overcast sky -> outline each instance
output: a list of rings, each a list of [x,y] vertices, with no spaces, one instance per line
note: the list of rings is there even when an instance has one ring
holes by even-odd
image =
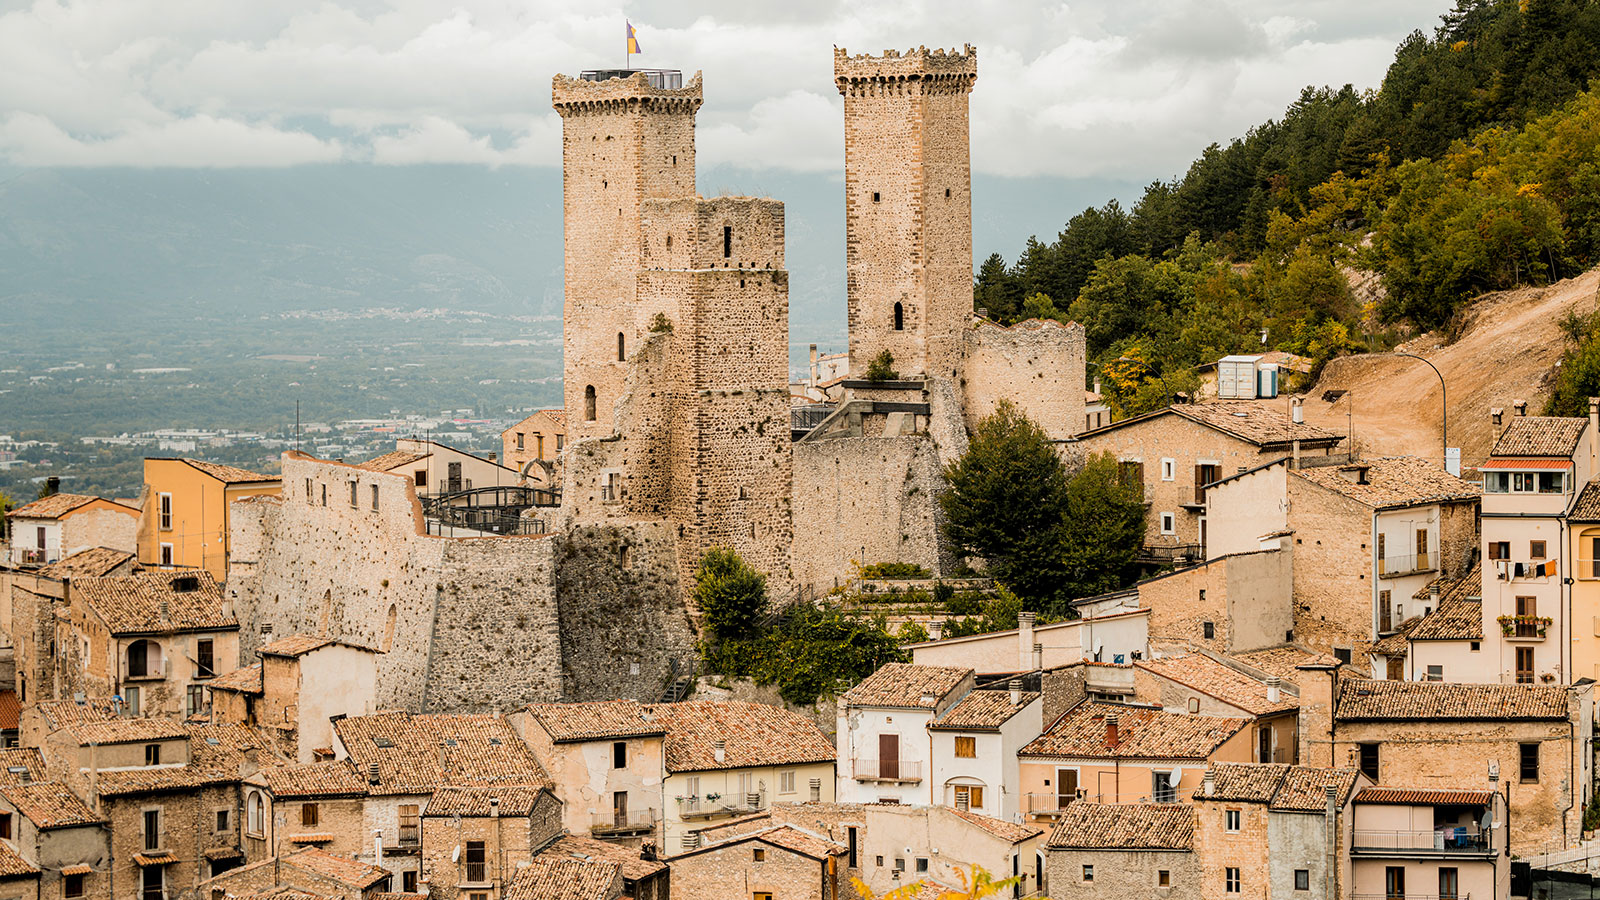
[[[343,160],[388,165],[434,162],[552,166],[559,164],[559,120],[549,108],[551,74],[623,63],[624,19],[632,19],[644,52],[634,65],[705,71],[705,98],[698,137],[701,163],[816,172],[842,166],[841,103],[832,82],[832,45],[857,53],[920,46],[977,46],[980,76],[972,100],[973,165],[981,173],[1143,179],[1176,175],[1208,142],[1224,140],[1281,113],[1307,83],[1376,87],[1398,42],[1413,29],[1431,30],[1450,0],[1086,0],[1080,3],[749,0],[683,0],[612,5],[530,0],[44,0],[31,4],[0,2],[0,160],[18,166],[278,166]]]

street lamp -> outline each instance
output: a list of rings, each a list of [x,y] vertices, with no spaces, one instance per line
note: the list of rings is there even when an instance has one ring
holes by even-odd
[[[1431,368],[1439,379],[1441,387],[1441,430],[1442,452],[1441,464],[1448,469],[1447,404],[1447,398],[1445,381],[1442,374],[1432,362],[1421,356],[1414,354],[1396,351],[1391,351],[1391,355],[1405,357],[1422,361]]]

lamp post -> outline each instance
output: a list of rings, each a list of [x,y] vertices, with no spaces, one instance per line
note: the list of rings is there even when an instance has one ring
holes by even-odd
[[[1441,465],[1448,467],[1447,406],[1447,397],[1445,380],[1436,366],[1424,357],[1414,354],[1396,351],[1392,351],[1391,355],[1405,357],[1422,361],[1431,368],[1439,379],[1441,387],[1441,432],[1442,450]]]

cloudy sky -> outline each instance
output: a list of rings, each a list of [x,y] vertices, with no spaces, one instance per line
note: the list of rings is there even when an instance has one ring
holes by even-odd
[[[1073,3],[792,0],[684,0],[616,5],[522,0],[40,0],[31,4],[0,1],[0,161],[15,166],[279,166],[336,161],[397,165],[431,162],[549,166],[559,163],[559,121],[549,109],[551,74],[622,63],[624,19],[632,19],[644,50],[634,65],[704,71],[706,103],[699,117],[701,163],[814,172],[837,170],[842,160],[841,104],[831,80],[832,45],[868,53],[891,47],[977,45],[980,76],[972,101],[973,165],[982,174],[1146,179],[1173,175],[1209,141],[1226,139],[1283,110],[1305,84],[1377,85],[1398,41],[1414,28],[1431,29],[1450,0],[1085,0]]]

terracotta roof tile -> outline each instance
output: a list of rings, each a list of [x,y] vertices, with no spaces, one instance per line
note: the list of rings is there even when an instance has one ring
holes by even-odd
[[[336,732],[351,758],[363,773],[371,763],[379,764],[380,782],[367,788],[374,795],[430,793],[443,785],[500,784],[550,784],[545,771],[503,717],[489,714],[440,714],[414,715],[402,710],[345,718],[334,724]]]
[[[548,859],[542,855],[533,859],[529,865],[519,870],[504,891],[504,900],[611,900],[613,888],[618,880],[619,868],[616,864],[605,862],[590,862],[573,859]]]
[[[280,476],[260,474],[236,467],[189,458],[184,458],[183,462],[226,484],[274,482],[281,480]]]
[[[38,574],[55,579],[88,577],[103,577],[123,566],[132,563],[134,572],[138,567],[134,553],[102,547],[94,547],[71,555],[40,569]]]
[[[1296,676],[1296,667],[1320,657],[1315,652],[1291,645],[1285,645],[1261,650],[1230,654],[1232,659],[1245,665],[1270,675],[1277,675],[1283,679],[1292,681]]]
[[[1009,822],[965,810],[950,808],[948,812],[996,837],[1014,844],[1027,840],[1043,833],[1045,829],[1034,826]]]
[[[1560,456],[1571,457],[1588,423],[1588,418],[1511,416],[1508,424],[1493,446],[1491,457],[1517,456],[1540,457]]]
[[[499,800],[499,812],[501,816],[528,816],[532,814],[543,788],[537,785],[497,785],[492,787],[444,787],[434,792],[422,814],[426,817],[457,816],[486,818],[493,811],[492,800]]]
[[[1568,692],[1561,686],[1363,680],[1341,684],[1336,717],[1339,721],[1518,719],[1563,720],[1568,719]]]
[[[1269,701],[1267,685],[1204,655],[1191,654],[1186,656],[1136,661],[1135,667],[1208,695],[1253,715],[1267,715],[1300,708],[1298,698],[1281,689],[1278,702]]]
[[[1197,791],[1193,797],[1197,800],[1214,800],[1261,803],[1269,803],[1278,790],[1291,766],[1287,764],[1212,763],[1207,769],[1212,778],[1212,792]]]
[[[1464,572],[1454,576],[1441,575],[1432,580],[1419,589],[1412,595],[1412,599],[1424,601],[1429,599],[1436,586],[1441,601],[1456,599],[1480,599],[1482,586],[1481,575],[1481,559],[1474,554],[1471,566]]]
[[[1354,786],[1357,773],[1352,769],[1327,768],[1282,764],[1213,763],[1207,768],[1213,780],[1212,793],[1197,792],[1194,799],[1262,803],[1275,810],[1299,812],[1319,812],[1325,810],[1327,786],[1336,787],[1339,797],[1348,798]]]
[[[0,789],[0,794],[40,830],[44,830],[98,824],[105,821],[60,782],[37,782],[32,784],[8,786]]]
[[[664,748],[665,766],[668,772],[712,771],[748,767],[830,762],[836,759],[836,750],[827,737],[812,720],[800,714],[764,704],[735,701],[689,701],[649,707],[667,728]],[[724,761],[718,762],[715,757],[715,740],[726,741]]]
[[[1009,689],[985,689],[972,691],[942,716],[927,726],[929,730],[998,731],[1003,724],[1043,695],[1038,691],[1021,691],[1020,704],[1012,705]]]
[[[112,699],[108,697],[87,698],[82,704],[74,700],[59,700],[41,701],[31,704],[31,708],[43,716],[47,730],[51,731],[74,724],[114,720],[118,718],[116,708]]]
[[[1158,759],[1205,759],[1226,741],[1248,725],[1249,719],[1179,714],[1144,708],[1087,702],[1080,704],[1061,717],[1047,732],[1019,750],[1019,756],[1051,758]],[[1107,745],[1107,715],[1118,715],[1118,741],[1114,747]]]
[[[72,603],[85,602],[104,620],[113,634],[136,634],[187,631],[237,629],[237,617],[225,612],[221,587],[206,570],[161,570],[114,577],[75,579],[72,584]]]
[[[263,693],[263,664],[257,663],[251,666],[237,669],[232,672],[207,681],[204,686],[213,690],[220,690],[259,695]]]
[[[624,878],[634,882],[659,874],[668,868],[667,864],[658,860],[645,860],[638,849],[611,842],[597,840],[592,838],[565,834],[540,853],[540,857],[548,859],[569,858],[590,862],[601,862],[619,865]]]
[[[1492,801],[1495,792],[1490,790],[1460,790],[1414,789],[1377,786],[1363,789],[1355,797],[1354,802],[1364,804],[1411,805],[1486,805]]]
[[[371,651],[367,647],[339,640],[302,634],[293,634],[277,639],[257,649],[257,654],[265,656],[298,657],[328,646],[342,646]]]
[[[171,766],[103,771],[98,776],[98,794],[103,797],[125,796],[151,793],[190,792],[200,787],[237,781],[237,775],[230,776],[224,773],[207,770],[192,766]]]
[[[1336,797],[1341,800],[1349,798],[1359,776],[1355,769],[1294,766],[1287,773],[1283,783],[1270,805],[1274,810],[1300,812],[1320,812],[1326,810],[1326,791],[1329,786],[1336,788]]]
[[[281,799],[323,797],[357,797],[367,795],[367,785],[365,779],[353,769],[347,760],[275,766],[264,768],[249,780],[264,784],[273,795]]]
[[[1261,403],[1254,401],[1217,401],[1199,404],[1180,405],[1169,407],[1172,412],[1185,418],[1261,446],[1288,444],[1297,439],[1305,443],[1337,444],[1343,436],[1312,425],[1291,422],[1286,405]]]
[[[1568,517],[1571,521],[1591,522],[1600,521],[1600,481],[1590,481],[1582,489]]]
[[[252,758],[261,765],[270,765],[281,756],[270,736],[258,727],[241,724],[205,724],[188,724],[187,729],[190,739],[192,764],[227,772],[236,772],[240,764]]]
[[[527,707],[528,712],[544,729],[555,743],[576,742],[624,737],[663,735],[666,729],[661,722],[646,720],[645,715],[656,716],[634,700],[612,700],[591,702],[534,704]]]
[[[8,690],[0,690],[0,730],[18,730],[21,709],[16,690],[6,689]]]
[[[0,750],[0,787],[32,783],[45,778],[45,766],[40,751],[35,748],[11,748]]]
[[[554,408],[541,411],[558,424],[565,425],[567,418],[565,408]]]
[[[279,857],[280,862],[292,865],[360,890],[365,890],[390,877],[388,871],[380,867],[330,853],[317,848],[307,848]]]
[[[432,454],[403,450],[393,450],[360,464],[355,468],[379,472],[387,472],[428,458]]]
[[[0,878],[11,878],[36,877],[41,873],[39,869],[31,864],[6,842],[0,842]]]
[[[69,725],[66,730],[82,745],[95,744],[121,744],[186,738],[189,734],[181,723],[165,719],[149,718],[126,718],[106,721],[91,721]]]
[[[11,518],[27,518],[56,519],[81,507],[100,499],[96,496],[65,493],[57,493],[47,497],[33,501],[10,511],[7,515]]]
[[[1186,805],[1166,804],[1096,804],[1079,801],[1068,806],[1047,842],[1047,847],[1059,849],[1134,849],[1188,851],[1192,849],[1194,829],[1194,807]]]
[[[1483,636],[1481,602],[1476,599],[1454,599],[1441,602],[1439,607],[1431,613],[1419,619],[1407,635],[1410,641],[1433,640],[1481,640]]]
[[[846,846],[807,832],[790,825],[782,825],[751,834],[747,836],[779,848],[820,860],[825,860],[832,856],[843,855],[849,851]]]
[[[1292,470],[1291,475],[1375,509],[1384,509],[1477,499],[1481,493],[1480,485],[1451,475],[1443,469],[1420,457],[1400,456],[1365,460],[1354,466],[1322,467]],[[1357,483],[1353,470],[1365,468],[1368,483]]]
[[[903,663],[889,663],[843,694],[841,699],[851,706],[912,709],[933,709],[950,693],[972,678],[973,670],[968,668],[925,666]]]

